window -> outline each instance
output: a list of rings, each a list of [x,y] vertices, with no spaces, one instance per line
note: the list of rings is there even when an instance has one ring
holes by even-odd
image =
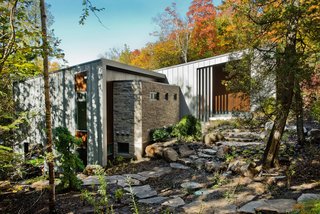
[[[80,130],[87,130],[87,108],[86,103],[87,105],[86,98],[86,93],[77,93],[77,129]]]
[[[174,94],[174,100],[177,100],[177,94]]]
[[[165,95],[165,100],[168,100],[169,98],[169,96],[167,92]]]
[[[118,143],[118,153],[122,153],[129,154],[129,143]]]
[[[150,92],[150,100],[159,100],[159,92]]]

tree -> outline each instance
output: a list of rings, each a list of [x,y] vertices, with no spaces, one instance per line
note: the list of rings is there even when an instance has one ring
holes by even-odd
[[[51,110],[50,92],[49,79],[49,59],[48,61],[49,53],[49,45],[47,37],[47,30],[46,15],[45,4],[44,0],[40,0],[41,21],[42,43],[43,68],[44,89],[45,101],[45,110],[46,138],[47,162],[49,169],[49,209],[50,213],[55,213],[55,186],[54,181],[55,177],[54,170],[54,157],[53,153],[52,134]]]
[[[171,8],[170,6],[165,9],[165,12],[161,13],[158,17],[154,18],[154,22],[160,27],[160,31],[157,31],[153,33],[154,36],[158,36],[160,41],[158,42],[168,42],[168,40],[174,41],[175,46],[178,51],[183,62],[188,62],[188,57],[189,45],[191,36],[192,28],[188,18],[181,18],[177,11],[176,4],[172,2]]]
[[[267,169],[278,165],[278,155],[280,146],[280,142],[289,112],[293,108],[292,103],[294,95],[299,101],[301,82],[309,78],[314,70],[317,63],[317,55],[319,51],[319,27],[314,27],[319,25],[319,5],[318,1],[311,0],[305,1],[292,0],[280,1],[272,1],[262,0],[257,2],[250,0],[231,0],[226,3],[232,6],[232,10],[236,13],[235,17],[242,19],[245,24],[237,33],[242,35],[243,41],[241,48],[246,47],[253,50],[254,55],[258,55],[261,61],[259,72],[266,72],[275,76],[276,88],[276,110],[274,124],[269,137],[263,157],[263,166]],[[301,107],[301,102],[300,101],[299,108]]]
[[[187,15],[190,25],[192,29],[191,44],[191,48],[196,55],[195,59],[210,57],[218,53],[220,53],[218,47],[217,33],[216,20],[216,14],[217,16],[216,10],[211,0],[193,0],[189,8]]]

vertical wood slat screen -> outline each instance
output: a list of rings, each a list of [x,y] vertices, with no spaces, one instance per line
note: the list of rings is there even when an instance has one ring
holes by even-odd
[[[213,113],[214,105],[214,100],[212,99],[213,91],[213,81],[214,73],[213,66],[207,66],[209,67],[198,68],[197,71],[197,82],[198,112],[198,118],[203,121],[207,121],[209,118],[213,116],[214,112]]]
[[[206,66],[208,67],[197,68],[197,74],[196,79],[197,85],[196,85],[198,104],[197,110],[198,110],[197,114],[198,118],[202,121],[208,121],[210,117],[212,117],[215,115],[227,114],[234,111],[250,111],[250,104],[249,97],[242,93],[228,93],[224,85],[222,85],[221,80],[225,78],[224,76],[215,72],[222,72],[222,70],[217,69],[213,66]]]

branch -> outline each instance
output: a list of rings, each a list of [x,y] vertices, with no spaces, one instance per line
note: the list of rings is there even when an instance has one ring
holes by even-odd
[[[11,53],[15,42],[15,38],[16,36],[14,22],[15,14],[18,0],[15,0],[11,9],[10,12],[9,22],[11,31],[11,35],[8,42],[7,47],[4,48],[4,50],[2,58],[0,64],[0,74],[2,73],[5,61],[7,60]]]
[[[99,16],[98,16],[97,12],[100,12],[106,9],[104,8],[98,8],[91,3],[91,0],[83,0],[83,4],[82,2],[83,7],[84,7],[82,11],[83,11],[82,15],[80,17],[79,23],[80,25],[84,25],[86,20],[89,15],[89,12],[92,12],[97,19],[100,24],[105,28],[108,29],[103,23]]]

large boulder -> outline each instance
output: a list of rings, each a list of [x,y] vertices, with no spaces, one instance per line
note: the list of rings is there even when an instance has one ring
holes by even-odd
[[[155,144],[148,145],[145,149],[146,156],[152,158],[161,158],[163,155],[163,147],[162,143],[153,143]]]
[[[176,162],[178,160],[179,156],[177,152],[172,148],[165,148],[163,151],[163,157],[166,161],[171,162]]]
[[[216,154],[216,156],[220,159],[224,159],[227,153],[228,154],[231,150],[231,149],[230,147],[225,145],[221,145],[221,147],[220,145]]]
[[[308,134],[310,137],[311,142],[316,142],[320,141],[320,129],[311,129],[308,133]]]
[[[88,176],[96,175],[100,173],[102,170],[103,172],[103,170],[102,166],[98,165],[87,165],[83,171],[83,175],[84,174]]]
[[[190,149],[187,145],[183,145],[179,146],[179,149],[180,157],[185,158],[183,157],[188,157],[193,154],[195,154],[195,151]]]
[[[215,143],[224,139],[224,136],[220,133],[209,133],[205,135],[204,135],[203,139],[203,143],[207,146],[211,146],[215,144]]]

